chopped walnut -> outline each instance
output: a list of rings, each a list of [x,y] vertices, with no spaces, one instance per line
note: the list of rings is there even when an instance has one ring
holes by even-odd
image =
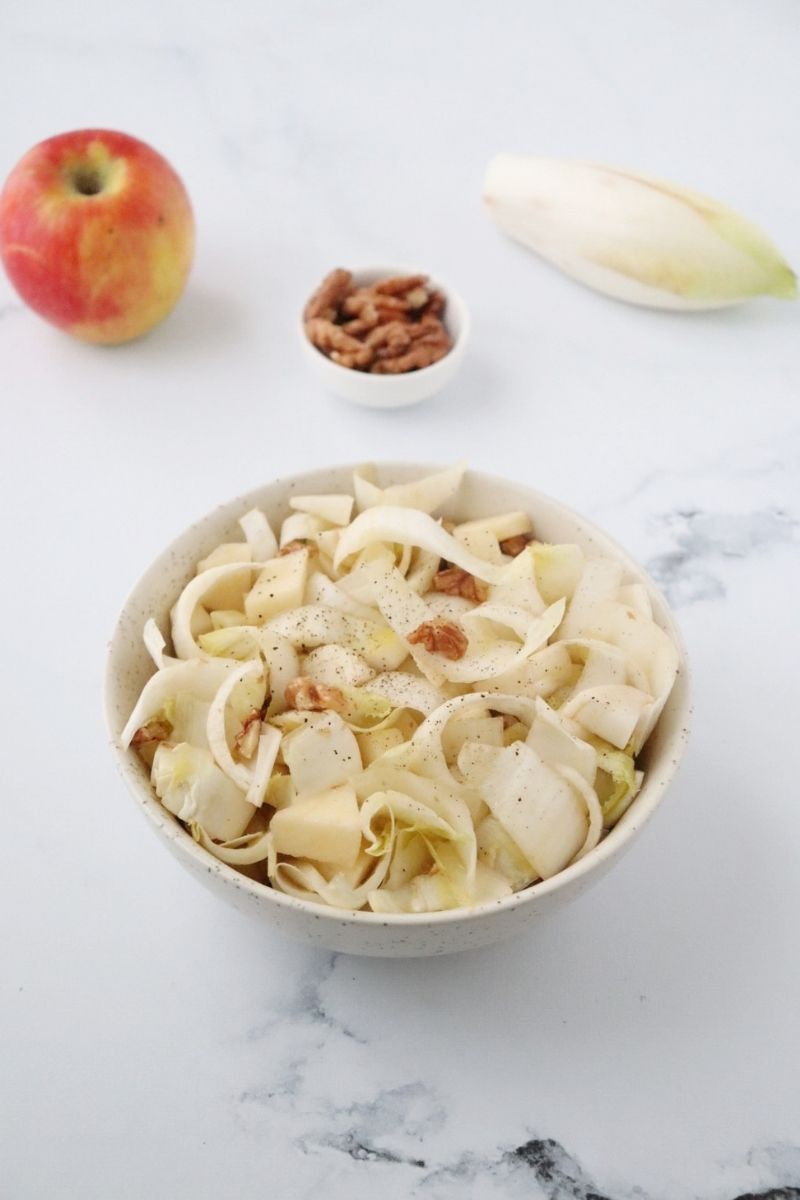
[[[368,301],[361,309],[358,316],[344,322],[341,326],[350,336],[360,337],[374,329],[379,323],[381,318],[378,310],[372,302]]]
[[[331,360],[344,367],[351,369],[358,369],[368,367],[373,357],[368,349],[359,349],[358,351],[350,352],[339,351],[333,350],[330,354]]]
[[[426,367],[439,360],[450,348],[450,341],[442,341],[429,345],[423,345],[421,339],[405,353],[397,357],[381,359],[373,363],[369,368],[370,373],[379,374],[397,374]]]
[[[440,653],[445,657],[452,660],[461,659],[465,655],[468,644],[467,638],[461,627],[452,621],[441,618],[437,618],[424,622],[406,638],[411,645],[422,644],[427,651]]]
[[[309,321],[314,318],[324,317],[332,321],[339,306],[346,296],[352,285],[352,273],[341,268],[337,268],[328,274],[312,295],[305,307],[303,314],[304,320]]]
[[[435,335],[440,338],[447,336],[438,318],[426,314],[416,321],[405,323],[405,327],[412,341],[428,337]]]
[[[293,539],[280,548],[278,556],[283,556],[307,549],[312,552],[316,550],[316,546],[303,539]]]
[[[373,298],[374,304],[378,311],[388,314],[399,314],[406,313],[409,307],[408,303],[403,296],[383,294],[379,293],[376,287],[376,293]]]
[[[366,344],[377,353],[383,348],[399,351],[405,350],[410,345],[409,326],[394,319],[373,329],[366,338]]]
[[[382,296],[396,296],[403,295],[427,283],[427,276],[419,274],[417,275],[392,277],[374,285],[374,291]]]
[[[357,356],[363,356],[367,353],[360,342],[331,321],[320,318],[313,318],[306,322],[305,329],[310,341],[319,349],[325,352],[332,352]],[[366,355],[365,366],[370,356]]]
[[[374,308],[376,298],[374,292],[368,288],[358,288],[345,298],[341,305],[341,311],[344,315],[354,317],[360,317],[365,309]]]
[[[131,741],[132,746],[137,747],[154,742],[160,742],[166,740],[169,736],[171,732],[171,727],[168,722],[158,719],[154,719],[139,728],[135,733]]]
[[[439,317],[444,311],[446,302],[444,295],[441,291],[434,290],[431,294],[426,310],[428,314],[434,317]]]
[[[485,583],[466,571],[456,566],[438,571],[433,580],[434,588],[438,591],[451,595],[458,595],[475,602],[480,603],[486,600],[489,594],[488,587]]]
[[[243,720],[241,729],[233,741],[241,757],[245,759],[251,759],[257,748],[260,734],[262,713],[261,709],[253,709]]]
[[[332,710],[339,712],[343,711],[346,706],[344,695],[339,689],[334,686],[315,682],[307,677],[299,676],[289,682],[286,687],[285,696],[288,707],[301,711],[319,711]]]
[[[503,553],[510,556],[515,557],[524,551],[532,539],[532,535],[526,534],[520,534],[504,540],[500,542],[500,548]]]
[[[442,320],[446,300],[441,292],[432,288],[424,275],[396,276],[368,286],[354,287],[351,273],[338,269],[326,278],[314,294],[304,310],[305,330],[310,342],[322,353],[341,366],[375,374],[399,374],[429,366],[446,355],[453,345]]]

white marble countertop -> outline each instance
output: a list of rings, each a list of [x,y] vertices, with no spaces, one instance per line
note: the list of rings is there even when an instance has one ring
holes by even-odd
[[[4,366],[3,583],[4,859],[0,1195],[6,1200],[345,1198],[696,1200],[800,1196],[798,781],[791,754],[798,707],[797,629],[800,432],[798,307],[766,300],[729,312],[683,318],[626,308],[580,289],[499,237],[479,209],[484,162],[499,148],[627,163],[719,194],[766,227],[794,265],[800,263],[796,6],[786,0],[640,3],[337,3],[7,2],[0,19],[1,170],[37,140],[61,130],[100,123],[153,142],[181,171],[196,205],[200,245],[190,289],[173,317],[142,343],[108,351],[75,343],[26,312],[0,281],[0,350]],[[216,503],[278,474],[331,461],[391,457],[452,460],[465,454],[475,466],[529,481],[595,518],[648,564],[675,604],[693,656],[697,709],[693,740],[681,777],[635,849],[594,891],[523,939],[452,959],[395,962],[330,956],[294,944],[219,904],[163,853],[122,787],[106,749],[100,698],[104,645],[127,588],[163,543]],[[342,406],[309,380],[293,337],[297,306],[330,265],[417,261],[454,282],[471,305],[475,333],[462,377],[436,403],[385,414]]]

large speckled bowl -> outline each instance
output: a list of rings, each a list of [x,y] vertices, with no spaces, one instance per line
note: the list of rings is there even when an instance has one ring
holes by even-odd
[[[122,610],[108,649],[105,701],[112,752],[136,803],[159,838],[181,864],[221,898],[241,911],[254,910],[271,927],[306,942],[347,953],[389,957],[438,955],[484,945],[523,931],[600,880],[632,842],[657,806],[678,767],[686,745],[690,713],[689,679],[682,639],[666,603],[647,574],[603,532],[556,501],[522,485],[472,471],[467,473],[459,498],[448,515],[464,520],[508,510],[529,510],[541,540],[578,543],[586,552],[617,558],[650,593],[656,620],[678,644],[681,660],[680,673],[659,722],[641,757],[646,774],[643,788],[628,812],[591,853],[559,874],[520,893],[480,907],[423,915],[389,915],[337,910],[292,898],[246,877],[204,851],[160,804],[150,786],[148,773],[133,750],[123,750],[118,739],[141,688],[154,669],[140,639],[144,623],[152,615],[167,630],[169,609],[199,560],[219,542],[239,538],[238,517],[254,506],[262,507],[276,526],[289,512],[290,495],[351,490],[351,466],[341,466],[276,481],[225,504],[197,522],[165,549],[134,587]],[[379,468],[380,483],[404,482],[439,468],[432,465],[388,463]]]

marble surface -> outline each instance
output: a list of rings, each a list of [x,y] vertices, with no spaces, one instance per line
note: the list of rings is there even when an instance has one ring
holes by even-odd
[[[800,262],[796,5],[787,0],[523,3],[216,3],[141,0],[136,5],[6,1],[0,13],[0,163],[5,171],[32,142],[62,129],[100,123],[152,140],[182,172],[196,205],[200,245],[190,289],[173,317],[142,343],[108,351],[73,343],[28,314],[0,281],[5,447],[1,507],[4,754],[0,1174],[2,1200],[281,1197],[579,1200],[721,1200],[800,1197],[798,785],[792,752],[798,700],[797,627],[800,435],[798,307],[771,301],[689,318],[632,310],[583,291],[497,236],[478,205],[484,162],[499,148],[620,162],[684,181],[726,198],[764,225],[796,266]],[[529,481],[594,517],[647,563],[675,605],[692,653],[698,711],[685,770],[636,848],[597,889],[524,939],[453,959],[387,962],[318,954],[218,905],[164,854],[125,793],[106,750],[100,698],[104,645],[127,588],[167,539],[216,503],[278,474],[332,461],[385,456],[450,460],[466,454],[476,466]],[[474,337],[462,376],[437,402],[386,414],[346,407],[317,390],[298,354],[293,325],[302,296],[329,265],[416,261],[452,280],[472,306]]]

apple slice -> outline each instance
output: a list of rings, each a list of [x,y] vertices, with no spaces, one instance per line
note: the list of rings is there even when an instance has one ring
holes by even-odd
[[[282,612],[300,607],[303,601],[309,562],[309,552],[306,547],[276,558],[265,566],[244,601],[244,609],[249,622],[260,625]]]

